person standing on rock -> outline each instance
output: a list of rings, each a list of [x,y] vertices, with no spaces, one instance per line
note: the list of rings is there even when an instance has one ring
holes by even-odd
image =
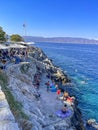
[[[50,85],[51,88],[54,88],[55,87],[55,83],[53,79],[52,82]]]
[[[57,95],[56,99],[59,99],[60,93],[61,95],[61,90],[59,88],[57,83],[56,87],[57,89],[56,93]]]
[[[61,108],[62,113],[66,113],[68,109],[66,103],[62,109]]]
[[[50,84],[49,80],[46,84],[47,88],[47,92],[49,92]]]

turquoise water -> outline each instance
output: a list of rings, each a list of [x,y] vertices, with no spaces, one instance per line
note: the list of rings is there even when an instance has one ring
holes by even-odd
[[[92,45],[86,44],[72,44],[46,43],[36,43],[36,45],[34,46],[40,47],[48,56],[48,57],[52,59],[55,64],[56,65],[63,69],[71,78],[73,83],[74,83],[74,87],[72,89],[73,93],[76,94],[77,97],[79,102],[79,107],[80,107],[83,114],[83,118],[86,120],[90,118],[95,118],[98,122],[98,45],[96,45],[90,44]]]

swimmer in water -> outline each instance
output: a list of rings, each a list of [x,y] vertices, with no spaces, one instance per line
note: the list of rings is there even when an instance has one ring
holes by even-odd
[[[86,81],[81,81],[81,84],[86,84]]]
[[[79,70],[75,69],[75,73],[76,72]]]

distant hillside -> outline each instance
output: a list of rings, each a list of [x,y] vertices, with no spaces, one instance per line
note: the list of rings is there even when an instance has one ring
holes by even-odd
[[[90,44],[98,44],[98,40],[91,39],[81,38],[65,37],[55,37],[49,38],[39,37],[27,36],[23,36],[24,40],[30,42],[48,42],[61,43],[77,43]]]

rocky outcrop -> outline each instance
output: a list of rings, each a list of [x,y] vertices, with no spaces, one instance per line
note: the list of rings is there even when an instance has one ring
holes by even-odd
[[[47,73],[49,77],[51,77],[52,80],[53,78],[56,82],[60,82],[59,83],[64,85],[65,84],[71,82],[70,78],[58,67],[55,66],[52,62],[52,60],[47,57],[42,50],[36,47],[32,47],[31,50],[30,54],[31,58],[32,60],[32,58],[37,59],[37,63],[38,61],[42,63],[40,67],[40,68],[44,68],[44,69]]]
[[[28,62],[24,62],[19,64],[15,64],[8,67],[7,68],[6,73],[9,78],[9,81],[7,86],[17,102],[19,102],[21,104],[23,113],[28,116],[28,119],[25,120],[25,119],[21,117],[18,122],[20,127],[22,127],[23,130],[84,130],[82,123],[81,116],[79,115],[81,115],[76,106],[72,107],[73,106],[69,106],[68,110],[69,108],[71,111],[71,115],[66,118],[62,119],[58,117],[57,118],[56,111],[61,109],[63,107],[63,103],[59,100],[57,100],[57,96],[56,93],[49,92],[49,94],[46,90],[45,82],[50,81],[51,83],[51,79],[54,79],[57,83],[64,84],[68,83],[70,80],[67,76],[67,75],[63,73],[63,71],[59,68],[53,65],[52,61],[43,53],[43,51],[38,48],[34,47],[30,47],[29,55],[28,58]],[[36,89],[34,85],[35,79],[36,78],[35,75],[38,74],[40,81],[40,88],[38,89]]]
[[[40,86],[39,90],[36,90],[34,86],[32,84],[32,77],[35,71],[36,72],[38,71],[35,67],[35,70],[32,75],[30,75],[31,77],[27,76],[27,73],[28,75],[30,68],[31,70],[30,65],[26,73],[21,72],[21,67],[23,64],[21,65],[17,65],[17,67],[15,66],[11,67],[7,72],[7,74],[9,77],[9,84],[8,86],[16,100],[22,104],[24,113],[26,113],[28,116],[29,117],[28,121],[31,125],[32,123],[32,128],[26,130],[64,130],[64,129],[73,130],[75,129],[74,126],[71,126],[71,116],[73,115],[73,111],[71,107],[72,113],[70,117],[64,119],[64,120],[57,117],[55,113],[55,112],[63,107],[62,101],[56,100],[56,94],[54,93],[47,93],[45,83],[46,82],[49,80],[46,76],[47,73],[46,72],[40,75],[42,76],[41,79]],[[38,99],[37,95],[39,92],[41,96]],[[27,126],[29,126],[28,124]],[[25,130],[27,129],[23,129]]]
[[[73,111],[74,109],[74,113],[71,119],[71,123],[74,127],[75,125],[76,130],[85,130],[83,123],[82,116],[82,114],[79,108],[78,107],[78,101],[76,99],[74,105]]]
[[[16,122],[14,117],[11,111],[5,96],[6,95],[2,92],[1,87],[0,85],[0,130],[20,130],[17,123]]]
[[[87,127],[91,129],[98,130],[98,122],[94,119],[89,119],[87,122]]]

